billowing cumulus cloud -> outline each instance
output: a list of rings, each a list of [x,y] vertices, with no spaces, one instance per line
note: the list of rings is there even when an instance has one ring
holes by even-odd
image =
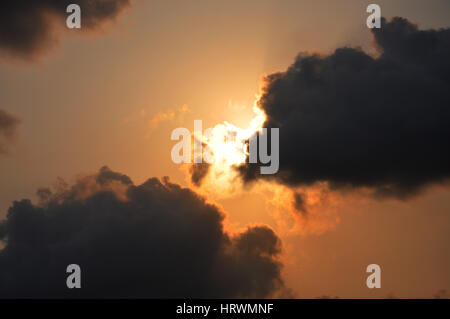
[[[6,0],[2,2],[2,10],[0,10],[0,49],[10,54],[24,58],[31,58],[52,46],[57,41],[57,37],[55,33],[56,23],[65,28],[65,19],[69,15],[65,10],[69,4],[76,3],[81,7],[82,25],[81,31],[92,30],[99,26],[105,22],[113,19],[125,8],[130,5],[130,0],[79,0],[75,2],[70,0]]]
[[[280,127],[280,171],[273,178],[284,184],[292,186],[310,185],[319,182],[327,182],[330,188],[363,188],[371,190],[375,196],[405,198],[416,194],[429,184],[443,182],[450,176],[450,29],[430,30],[419,30],[417,26],[402,18],[395,18],[388,22],[383,19],[382,28],[372,30],[379,54],[375,57],[355,48],[340,48],[330,55],[301,53],[287,71],[271,74],[266,77],[259,105],[267,113],[268,119],[264,127]],[[242,176],[248,181],[269,177],[259,175],[256,167],[248,165],[241,167]]]
[[[241,233],[232,235],[223,230],[224,215],[219,209],[189,189],[169,182],[167,178],[161,179],[152,178],[137,186],[126,176],[104,167],[98,173],[80,179],[71,187],[63,183],[53,193],[48,189],[39,189],[40,204],[36,205],[27,200],[16,201],[9,209],[7,217],[0,225],[0,238],[6,245],[0,252],[0,297],[170,297],[268,297],[284,286],[279,273],[281,266],[278,260],[282,243],[272,230],[265,226],[251,227]],[[67,289],[66,284],[66,267],[70,264],[80,264],[82,277],[82,289]]]
[[[0,155],[7,152],[7,145],[11,143],[16,133],[18,124],[20,123],[19,119],[12,115],[0,109]]]

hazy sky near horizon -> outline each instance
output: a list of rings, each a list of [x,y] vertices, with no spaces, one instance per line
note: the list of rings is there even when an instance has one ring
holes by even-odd
[[[36,199],[35,192],[40,187],[53,185],[58,177],[72,182],[78,174],[90,173],[105,165],[130,176],[135,183],[141,183],[150,177],[168,176],[173,181],[187,186],[185,173],[171,161],[170,151],[175,142],[170,140],[170,133],[175,127],[184,126],[192,131],[194,119],[203,119],[204,128],[227,121],[244,128],[253,116],[252,107],[263,75],[285,70],[301,51],[328,53],[341,46],[362,47],[365,51],[373,52],[371,35],[366,26],[366,6],[374,1],[233,0],[229,1],[150,1],[134,1],[115,21],[87,34],[61,28],[58,43],[51,50],[32,62],[0,56],[0,108],[20,119],[18,134],[8,153],[0,157],[0,218],[4,218],[12,201],[24,198]],[[320,234],[299,233],[286,230],[277,220],[262,194],[250,192],[228,198],[214,200],[227,211],[229,224],[237,229],[253,223],[266,223],[273,227],[283,241],[284,278],[288,286],[300,297],[334,296],[354,298],[395,296],[400,297],[431,297],[440,289],[450,289],[450,211],[450,190],[445,187],[434,187],[424,194],[405,202],[394,200],[379,202],[373,199],[357,200],[340,205],[336,213],[339,219],[335,226]],[[450,27],[450,1],[400,0],[396,1],[377,1],[385,18],[401,16],[419,25],[421,29]],[[365,285],[365,267],[372,262],[380,264],[383,271],[383,289],[369,290]],[[173,120],[163,121],[153,128],[151,121],[156,115],[172,111],[176,114]],[[186,105],[187,112],[179,112]]]

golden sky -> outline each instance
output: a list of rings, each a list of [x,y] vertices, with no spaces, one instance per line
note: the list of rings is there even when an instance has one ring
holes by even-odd
[[[328,53],[341,46],[360,47],[373,54],[371,35],[365,24],[368,1],[247,0],[243,1],[134,1],[115,21],[87,34],[61,29],[58,44],[33,62],[3,58],[0,62],[0,108],[20,118],[18,133],[9,153],[0,159],[0,218],[4,218],[12,201],[24,198],[36,199],[36,188],[55,185],[58,176],[71,183],[78,175],[91,173],[104,165],[128,175],[137,185],[152,177],[169,176],[171,181],[190,187],[185,168],[172,162],[170,152],[174,144],[169,135],[176,126],[193,130],[194,119],[202,119],[204,129],[226,121],[245,128],[254,115],[252,107],[260,88],[263,75],[286,70],[300,51]],[[207,198],[227,211],[226,227],[235,232],[249,224],[269,224],[283,241],[283,279],[298,297],[338,296],[342,298],[388,297],[413,298],[431,297],[441,289],[450,289],[450,214],[450,191],[445,186],[434,186],[418,196],[406,201],[392,199],[381,201],[358,194],[330,194],[329,202],[317,207],[318,217],[302,224],[290,214],[283,191],[261,187],[240,189],[227,197],[206,192]],[[449,27],[449,1],[406,1],[379,1],[383,17],[403,16],[424,29]],[[382,266],[382,289],[367,289],[365,267],[373,262]]]

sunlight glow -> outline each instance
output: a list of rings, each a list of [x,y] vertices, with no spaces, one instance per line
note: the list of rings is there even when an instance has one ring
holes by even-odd
[[[202,142],[208,147],[210,155],[212,158],[210,169],[207,177],[205,183],[206,188],[211,189],[211,186],[214,185],[213,189],[217,190],[223,194],[237,187],[236,182],[237,172],[233,167],[245,163],[248,153],[248,148],[246,143],[250,137],[261,130],[263,125],[266,120],[266,115],[263,110],[257,106],[258,96],[252,108],[256,116],[250,122],[248,128],[242,129],[226,121],[222,124],[218,124],[209,132],[205,132]]]

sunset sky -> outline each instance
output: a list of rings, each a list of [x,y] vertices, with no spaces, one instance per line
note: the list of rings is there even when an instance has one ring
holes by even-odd
[[[282,297],[311,298],[324,296],[344,298],[429,298],[450,296],[450,172],[448,143],[449,103],[450,68],[448,62],[439,65],[441,55],[450,52],[450,27],[450,2],[445,0],[415,0],[377,1],[387,22],[398,15],[423,30],[442,30],[438,52],[429,64],[408,55],[413,46],[396,48],[404,43],[380,34],[378,42],[366,25],[366,6],[375,1],[287,0],[193,1],[109,0],[117,6],[111,11],[84,11],[82,2],[82,28],[70,30],[65,27],[65,5],[54,6],[43,0],[26,12],[26,1],[19,1],[0,13],[0,54],[0,220],[5,220],[9,209],[19,217],[5,227],[0,225],[0,240],[34,232],[33,219],[24,227],[20,222],[30,210],[65,213],[77,201],[97,200],[96,194],[112,189],[115,204],[86,206],[94,209],[113,210],[129,200],[134,208],[173,213],[168,221],[161,221],[163,235],[145,239],[142,248],[167,250],[173,260],[159,259],[161,269],[167,260],[193,270],[193,278],[206,265],[192,261],[196,254],[186,253],[198,246],[209,247],[209,235],[226,247],[228,239],[238,255],[241,245],[263,251],[256,261],[253,255],[224,261],[233,271],[213,268],[219,282],[198,290],[180,289],[175,296]],[[245,130],[255,116],[253,106],[265,89],[267,99],[259,101],[269,117],[265,128],[280,124],[280,174],[272,178],[256,177],[248,181],[233,170],[234,178],[219,182],[212,176],[197,186],[191,182],[188,165],[175,164],[171,158],[171,131],[179,126],[194,131],[194,120],[202,120],[204,130],[226,121]],[[292,76],[302,77],[308,63],[295,59],[300,54],[317,58],[318,74],[329,67],[328,57],[342,59],[342,68],[380,61],[383,47],[392,50],[393,70],[403,70],[403,59],[422,65],[416,72],[393,74],[393,88],[387,81],[364,91],[364,81],[360,88],[341,80],[343,95],[351,91],[351,98],[332,97],[334,104],[322,105],[323,99],[290,90],[318,89],[318,96],[329,94],[324,87],[309,83],[293,86],[287,75],[270,87],[266,75],[285,71],[297,61],[302,70],[291,68]],[[355,112],[346,102],[371,100],[382,101],[379,111],[367,114],[386,119],[367,137],[377,145],[379,159],[373,160],[370,148],[360,149],[358,125],[349,121]],[[264,281],[256,288],[228,288],[219,280],[246,271],[265,266],[273,270],[274,281]],[[11,253],[0,252],[0,284],[10,273],[4,270],[17,264],[20,246],[12,239],[0,245],[10,245]],[[129,237],[140,224],[131,223],[129,229],[112,226],[111,245],[121,247],[136,240]],[[156,241],[178,231],[196,240],[178,255],[178,246]],[[366,288],[366,266],[377,263],[382,269],[382,289]],[[187,223],[190,213],[194,222],[214,214],[214,227],[225,227],[218,233]],[[347,133],[336,137],[336,143],[348,141],[343,157],[329,138],[333,124]],[[362,155],[352,177],[340,163]],[[170,297],[172,292],[157,288],[133,296]],[[154,179],[148,189],[130,190],[156,176],[167,189],[163,193]],[[20,16],[39,35],[14,27]],[[403,100],[410,107],[410,116],[395,115]],[[295,204],[295,195],[307,197],[304,213]],[[425,137],[410,136],[409,125],[423,129]],[[12,202],[28,198],[34,203],[25,210]],[[17,265],[23,272],[47,271],[45,265],[34,268]],[[42,202],[49,187],[53,191],[50,197],[59,207]],[[28,264],[39,260],[53,266],[53,258],[30,257]],[[40,291],[24,285],[25,295],[40,296]],[[129,255],[130,263],[149,263],[153,261]],[[102,215],[98,220],[108,233],[109,218]],[[300,164],[303,154],[311,154],[311,163]],[[84,240],[74,235],[68,247]],[[337,55],[336,48],[355,48]],[[194,193],[185,194],[177,185],[191,189]],[[270,286],[281,277],[282,288]],[[10,40],[15,31],[22,44]],[[112,180],[112,184],[100,182],[99,176]],[[74,256],[85,256],[79,245]],[[168,280],[185,280],[182,273]],[[0,297],[8,296],[8,291],[0,289]],[[49,252],[56,246],[48,245],[42,251]],[[60,191],[65,183],[74,189]],[[86,296],[103,296],[94,290]],[[317,118],[325,127],[313,126]],[[441,140],[429,145],[438,133]],[[33,256],[31,245],[23,250]],[[331,71],[323,76],[342,76]],[[93,224],[83,231],[98,229]],[[426,110],[433,114],[428,117],[421,114]],[[409,74],[425,80],[414,81]],[[391,26],[394,38],[397,26]],[[216,214],[224,213],[223,222]]]

